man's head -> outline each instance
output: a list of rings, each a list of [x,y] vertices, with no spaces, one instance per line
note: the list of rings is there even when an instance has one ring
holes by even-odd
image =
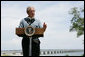
[[[27,13],[29,16],[29,17],[33,18],[35,14],[35,10],[34,7],[27,7]]]

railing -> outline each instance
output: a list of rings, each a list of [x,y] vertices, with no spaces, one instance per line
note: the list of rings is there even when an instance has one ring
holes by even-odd
[[[76,50],[72,49],[74,50],[70,49],[71,50],[65,49],[53,49],[55,50],[51,49],[52,50],[48,49],[50,50],[46,49],[48,50],[41,50],[41,53],[39,54],[43,55],[47,55],[58,54],[68,53],[72,53],[76,52],[74,53],[79,52],[84,52],[84,50],[74,49]]]
[[[59,54],[67,53],[80,52],[84,52],[84,50],[80,49],[81,50],[77,49],[41,49],[40,55],[43,56],[41,55],[46,55]],[[1,55],[4,56],[2,55],[6,55],[13,56],[11,55],[18,56],[22,56],[22,51],[20,50],[4,50],[6,51],[1,51]]]

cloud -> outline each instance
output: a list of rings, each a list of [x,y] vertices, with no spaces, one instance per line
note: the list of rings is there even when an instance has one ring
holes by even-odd
[[[61,32],[56,34],[56,32],[52,33],[50,33],[45,35],[44,38],[40,38],[41,42],[41,48],[46,49],[52,49],[50,48],[57,49],[84,49],[83,44],[83,37],[85,36],[79,37],[81,38],[76,38],[76,33],[72,32],[71,33],[67,32]],[[53,36],[53,34],[54,34],[54,35]]]
[[[46,49],[50,48],[54,48],[54,49],[58,48],[62,48],[63,50],[63,48],[67,49],[74,48],[74,49],[79,48],[77,49],[82,48],[84,47],[78,47],[84,45],[80,43],[83,42],[76,39],[77,40],[73,40],[76,38],[76,34],[74,31],[73,33],[69,32],[70,24],[70,22],[68,22],[72,19],[70,18],[68,19],[69,16],[68,11],[73,7],[76,6],[76,3],[74,6],[70,4],[72,3],[65,3],[67,4],[63,3],[59,3],[61,4],[56,4],[46,8],[43,10],[42,10],[38,13],[36,14],[40,14],[38,16],[42,22],[46,22],[48,26],[47,29],[46,33],[44,38],[46,39],[40,39],[41,41],[41,48],[48,48]],[[77,44],[77,41],[79,41],[79,44]]]
[[[22,38],[20,38],[16,37],[18,38],[14,38],[11,40],[6,40],[8,41],[5,40],[1,41],[1,50],[21,50],[21,46],[22,48],[21,43]]]

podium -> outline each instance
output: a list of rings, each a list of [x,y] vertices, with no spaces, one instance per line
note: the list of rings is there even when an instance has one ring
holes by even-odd
[[[34,28],[31,26],[29,26],[25,28],[16,28],[16,35],[20,37],[27,36],[28,36],[28,37],[30,40],[29,44],[30,42],[29,47],[29,56],[32,56],[32,36],[39,37],[43,37],[44,35],[44,33],[45,29],[43,28]]]
[[[35,29],[35,33],[31,36],[42,37],[44,36],[44,33],[45,29],[43,28],[33,28]],[[26,35],[25,32],[25,28],[16,28],[16,35],[20,37],[22,37]],[[28,35],[28,37],[29,37],[29,36]]]

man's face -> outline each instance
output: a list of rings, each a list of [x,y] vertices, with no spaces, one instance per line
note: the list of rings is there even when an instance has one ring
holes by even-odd
[[[29,17],[34,17],[35,13],[35,9],[32,7],[31,7],[28,13]]]

